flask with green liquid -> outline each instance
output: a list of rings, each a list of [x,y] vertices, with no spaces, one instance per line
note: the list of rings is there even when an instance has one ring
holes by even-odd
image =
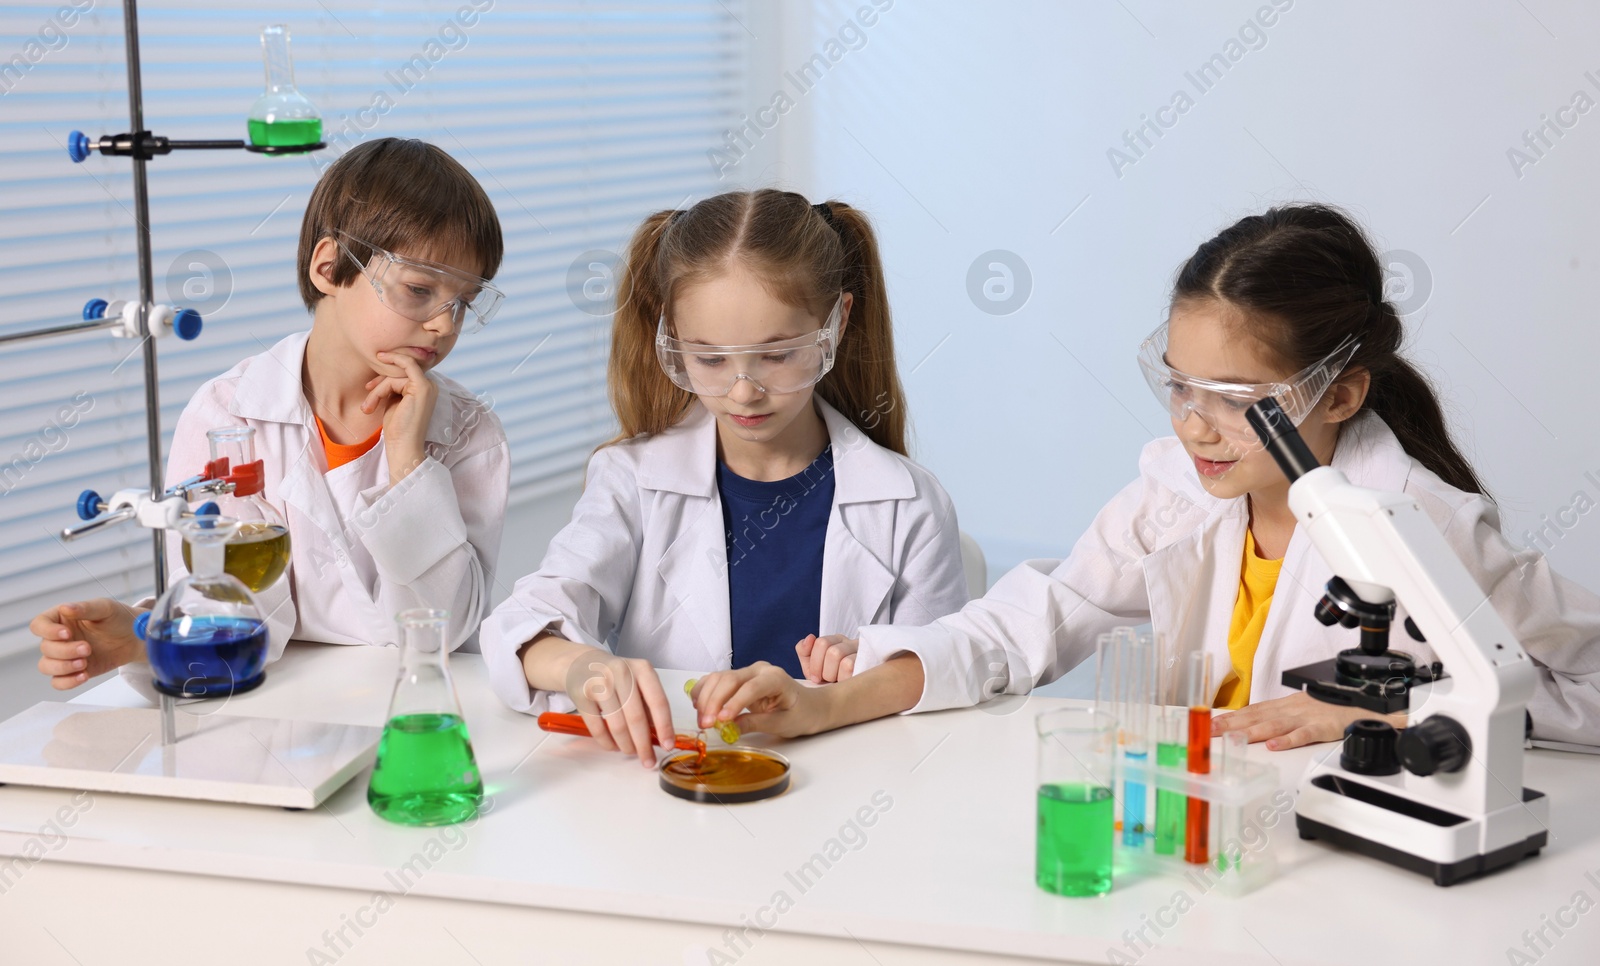
[[[247,123],[250,143],[257,147],[287,148],[314,145],[322,141],[322,121],[318,112],[308,99],[297,90],[293,78],[293,69],[289,51],[289,31],[285,25],[273,25],[264,29],[261,36],[266,77],[266,89],[253,105]]]
[[[446,662],[448,612],[436,609],[411,609],[397,615],[401,633],[401,665],[368,790],[368,802],[376,814],[389,821],[411,826],[433,826],[457,823],[475,817],[483,799],[483,784]]]

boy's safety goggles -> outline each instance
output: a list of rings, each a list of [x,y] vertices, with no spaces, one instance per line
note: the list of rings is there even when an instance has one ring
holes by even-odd
[[[1223,437],[1249,451],[1261,448],[1260,439],[1245,417],[1251,405],[1269,396],[1274,397],[1295,426],[1299,426],[1321,399],[1328,388],[1343,371],[1360,345],[1353,337],[1347,339],[1321,360],[1280,382],[1249,384],[1221,382],[1191,375],[1172,368],[1165,361],[1169,326],[1164,322],[1141,345],[1138,356],[1139,365],[1151,390],[1177,423],[1183,423],[1191,412],[1198,414]]]
[[[841,293],[822,328],[816,332],[792,339],[756,345],[722,346],[684,342],[669,335],[664,314],[659,320],[656,338],[656,352],[663,369],[675,385],[699,396],[726,396],[740,380],[747,380],[763,394],[780,394],[798,391],[818,382],[834,365],[843,305]]]
[[[474,332],[485,326],[498,309],[505,296],[487,280],[442,264],[404,256],[382,249],[346,232],[338,231],[336,241],[370,282],[380,302],[397,313],[416,322],[425,323],[448,310],[455,332]],[[357,244],[372,252],[370,262],[359,259],[345,242]]]

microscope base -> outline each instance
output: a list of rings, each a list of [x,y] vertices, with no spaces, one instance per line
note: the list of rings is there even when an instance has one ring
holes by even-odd
[[[1296,825],[1301,839],[1318,839],[1430,877],[1438,886],[1448,886],[1510,865],[1537,854],[1547,843],[1548,800],[1541,791],[1523,788],[1523,802],[1475,819],[1457,815],[1406,799],[1361,782],[1346,773],[1329,771],[1315,776],[1301,785],[1296,807]],[[1479,844],[1486,840],[1506,842],[1484,850]]]
[[[1321,839],[1338,846],[1431,877],[1436,885],[1447,886],[1508,866],[1523,858],[1535,856],[1546,845],[1547,833],[1542,831],[1521,842],[1484,854],[1448,863],[1437,862],[1301,817],[1297,817],[1297,828],[1302,839]]]

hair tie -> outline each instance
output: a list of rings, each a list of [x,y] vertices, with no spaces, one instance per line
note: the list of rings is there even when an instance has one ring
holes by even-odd
[[[831,228],[837,232],[839,227],[834,218],[834,214],[830,202],[824,202],[812,206],[813,208]]]

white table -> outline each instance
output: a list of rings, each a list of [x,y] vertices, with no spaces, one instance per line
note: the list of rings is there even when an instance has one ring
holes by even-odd
[[[1600,912],[1562,911],[1580,890],[1600,903],[1600,759],[1554,752],[1530,753],[1526,780],[1551,795],[1551,844],[1541,856],[1487,878],[1441,890],[1426,878],[1296,838],[1290,815],[1273,832],[1282,871],[1273,883],[1242,899],[1201,892],[1179,878],[1122,876],[1108,897],[1060,899],[1033,886],[1034,712],[1069,702],[1035,697],[1011,706],[899,717],[779,745],[796,766],[793,788],[778,799],[737,806],[699,806],[665,795],[637,761],[601,752],[588,739],[548,736],[492,697],[480,657],[457,654],[451,662],[492,805],[470,828],[410,829],[385,824],[366,808],[364,774],[309,812],[14,787],[0,788],[0,855],[46,855],[43,862],[0,862],[0,964],[247,963],[786,963],[935,964],[1052,961],[1103,963],[1148,916],[1169,920],[1180,888],[1194,901],[1140,964],[1504,964],[1528,931],[1561,917],[1570,923],[1539,963],[1600,963]],[[295,645],[256,692],[186,710],[377,724],[385,712],[397,652],[378,648]],[[798,873],[864,807],[874,821],[832,865],[800,888]],[[1285,787],[1322,747],[1283,753],[1251,752],[1280,766]],[[115,680],[81,697],[95,704],[141,704],[137,695]],[[692,721],[679,672],[662,674],[682,725]],[[39,831],[65,806],[75,822],[63,835]],[[760,922],[765,934],[728,932]]]

